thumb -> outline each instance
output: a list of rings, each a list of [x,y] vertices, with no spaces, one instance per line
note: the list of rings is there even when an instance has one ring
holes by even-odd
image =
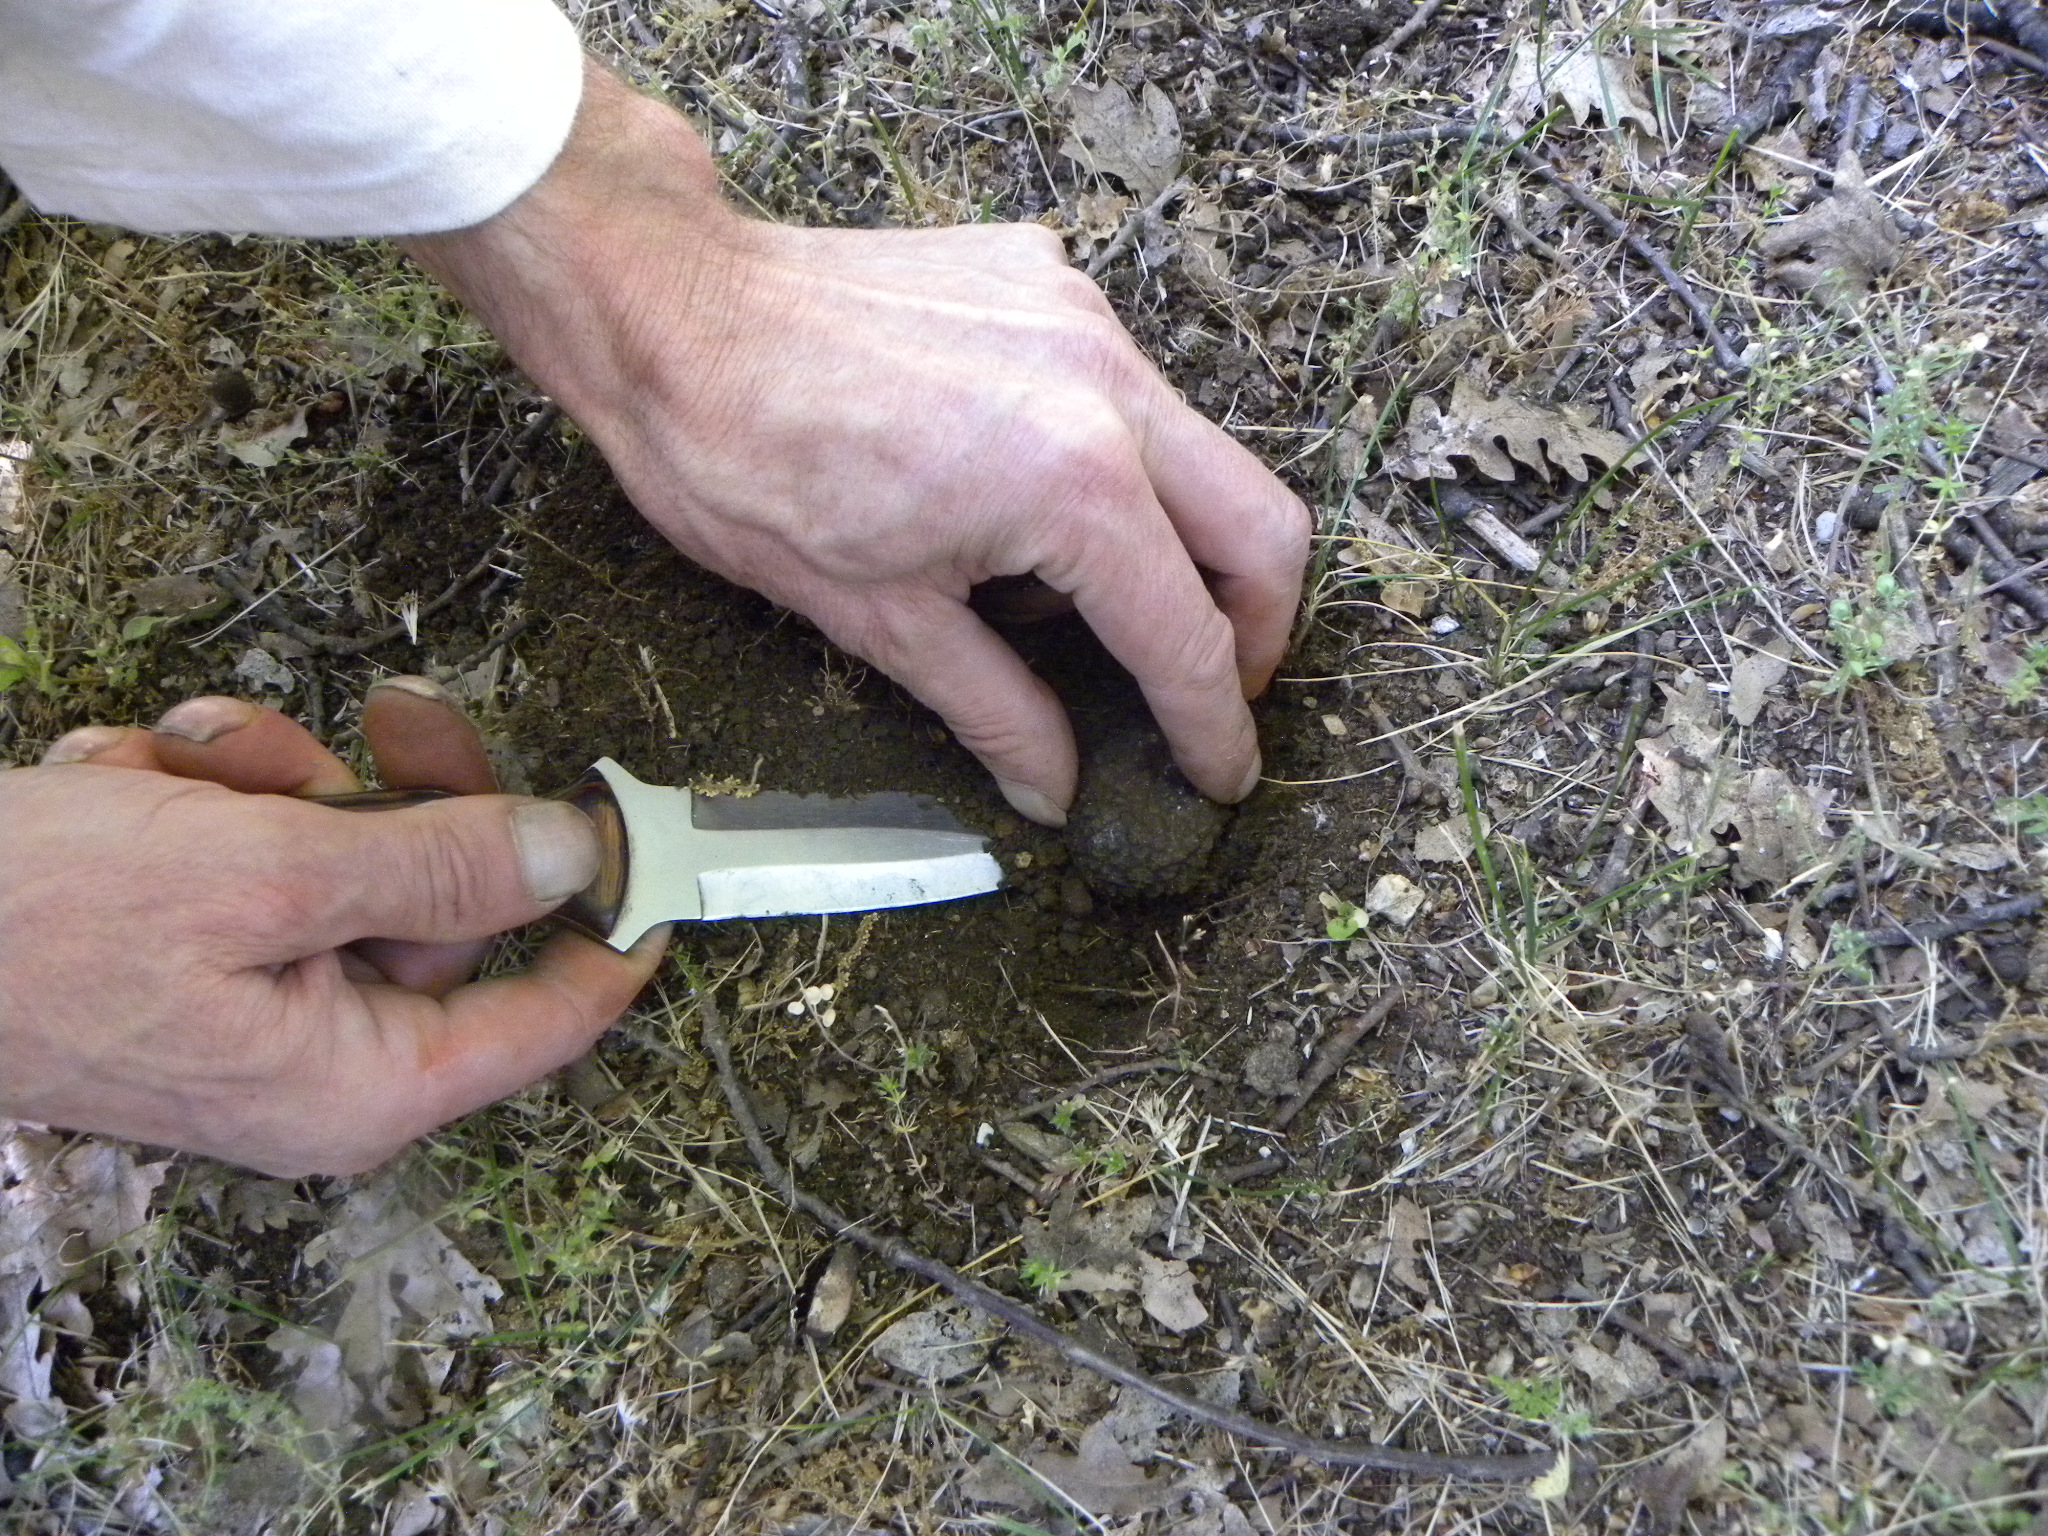
[[[355,812],[289,801],[280,803],[302,821],[290,855],[270,873],[271,882],[288,882],[278,906],[293,930],[276,936],[297,955],[374,937],[440,944],[475,939],[536,921],[595,878],[601,857],[596,831],[586,816],[566,803],[499,795],[473,795],[391,811]]]

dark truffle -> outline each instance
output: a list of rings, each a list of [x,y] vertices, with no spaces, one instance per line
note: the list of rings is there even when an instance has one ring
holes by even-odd
[[[1095,893],[1109,899],[1150,899],[1184,894],[1199,885],[1230,813],[1192,788],[1174,765],[1166,741],[1150,727],[1121,726],[1087,744],[1075,806],[1067,827],[1067,841],[1074,867]]]

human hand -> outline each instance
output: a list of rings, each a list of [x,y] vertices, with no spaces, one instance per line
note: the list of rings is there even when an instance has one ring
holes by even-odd
[[[512,1092],[579,1055],[627,1005],[658,963],[668,930],[659,928],[626,956],[571,933],[552,936],[527,974],[462,985],[488,935],[536,920],[592,878],[598,858],[594,832],[570,806],[483,793],[372,815],[298,803],[289,796],[348,792],[358,786],[344,765],[283,715],[235,700],[209,697],[177,706],[154,731],[90,726],[55,743],[43,766],[0,774],[0,1114],[203,1152],[278,1175],[361,1172],[434,1127]],[[472,729],[430,684],[390,679],[366,700],[363,725],[388,786],[487,790],[491,773]]]
[[[1308,512],[1255,458],[1186,406],[1137,350],[1092,282],[1068,266],[1056,236],[1033,224],[890,232],[805,230],[745,221],[719,201],[712,161],[682,119],[592,67],[576,131],[553,171],[505,213],[470,230],[408,241],[409,250],[464,298],[597,443],[643,514],[691,558],[808,616],[839,644],[889,673],[940,714],[1023,814],[1057,826],[1075,790],[1075,743],[1057,698],[966,605],[970,587],[991,577],[1031,573],[1065,594],[1138,682],[1190,781],[1217,800],[1236,801],[1256,785],[1260,757],[1246,699],[1264,688],[1285,649],[1308,551]]]

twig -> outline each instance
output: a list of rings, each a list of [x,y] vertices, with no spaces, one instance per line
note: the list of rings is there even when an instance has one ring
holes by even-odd
[[[494,507],[503,500],[522,461],[522,454],[533,447],[561,418],[561,408],[550,400],[522,429],[510,446],[491,484],[475,503],[481,507]]]
[[[1142,209],[1134,209],[1126,218],[1110,241],[1088,261],[1084,270],[1088,278],[1096,278],[1131,246],[1142,229],[1162,213],[1167,204],[1187,191],[1192,183],[1186,178],[1180,178],[1170,184]]]
[[[534,626],[542,616],[537,613],[528,613],[509,623],[481,647],[451,665],[454,671],[460,673],[475,666]]]
[[[341,657],[358,655],[399,638],[416,634],[418,623],[443,609],[502,554],[502,545],[493,543],[472,567],[455,579],[439,596],[419,608],[410,624],[402,621],[368,636],[351,638],[326,635],[301,625],[275,609],[270,617],[280,630],[316,654]],[[248,612],[283,595],[282,587],[257,595],[232,574],[224,569],[216,573],[221,583]]]
[[[1409,147],[1440,142],[1497,141],[1503,136],[1491,126],[1469,123],[1445,123],[1406,129],[1367,133],[1315,133],[1296,124],[1282,123],[1258,124],[1258,131],[1271,138],[1304,147],[1348,151],[1363,154],[1385,149]]]
[[[1964,912],[1949,918],[1899,926],[1891,933],[1869,932],[1865,936],[1873,946],[1887,948],[1934,944],[1956,936],[2029,915],[2041,910],[2044,897],[2039,893],[2030,893]]]
[[[1617,214],[1529,148],[1517,144],[1509,150],[1512,158],[1578,206],[1655,272],[1690,313],[1700,333],[1708,340],[1717,363],[1728,375],[1741,376],[1749,371],[1738,352],[1721,332],[1712,313],[1685,278],[1673,268],[1668,258],[1648,241],[1632,232]]]
[[[1365,62],[1368,63],[1395,55],[1427,27],[1443,6],[1445,0],[1422,0],[1411,17],[1368,52]]]
[[[1397,728],[1385,711],[1377,702],[1368,702],[1367,709],[1378,737],[1385,742],[1403,770],[1404,793],[1412,791],[1419,802],[1431,794],[1441,795],[1443,788],[1427,775],[1419,758],[1403,731]]]
[[[1189,1397],[1053,1328],[1031,1310],[893,1239],[855,1224],[829,1204],[802,1191],[776,1157],[761,1133],[734,1066],[722,1019],[707,987],[695,987],[705,1052],[713,1062],[730,1112],[758,1169],[777,1195],[830,1230],[835,1239],[853,1242],[895,1266],[933,1284],[967,1304],[1111,1382],[1135,1390],[1196,1421],[1324,1465],[1349,1466],[1419,1477],[1450,1477],[1481,1481],[1516,1481],[1540,1477],[1555,1464],[1551,1454],[1458,1456],[1404,1450],[1362,1442],[1333,1442],[1310,1437]]]
[[[1386,986],[1372,1005],[1325,1041],[1313,1058],[1298,1090],[1274,1117],[1270,1127],[1276,1131],[1285,1131],[1314,1095],[1335,1073],[1366,1035],[1380,1024],[1403,996],[1403,987],[1397,983]]]
[[[1163,1057],[1104,1070],[1054,1095],[1037,1100],[1004,1114],[1001,1118],[1007,1121],[1022,1120],[1058,1108],[1084,1093],[1128,1077],[1157,1072],[1179,1073],[1219,1080],[1219,1075],[1190,1065],[1180,1059]]]
[[[1882,21],[1924,35],[1961,36],[2039,73],[2048,74],[2048,27],[2038,6],[2027,0],[1997,6],[1946,0],[1939,5],[1885,15]]]
[[[2048,593],[2025,578],[2021,569],[2011,561],[2003,558],[1988,544],[1959,529],[1951,527],[1940,535],[1940,544],[1967,567],[1973,563],[1981,566],[1993,579],[1986,587],[1986,591],[1994,590],[2027,612],[2038,624],[2048,624]],[[1974,519],[1973,526],[1984,523],[1982,518]]]
[[[1632,668],[1625,720],[1619,748],[1616,776],[1610,783],[1601,803],[1587,823],[1586,831],[1574,853],[1574,858],[1581,858],[1588,852],[1605,816],[1617,799],[1633,765],[1633,755],[1650,707],[1654,674],[1654,657],[1646,650],[1637,655]]]

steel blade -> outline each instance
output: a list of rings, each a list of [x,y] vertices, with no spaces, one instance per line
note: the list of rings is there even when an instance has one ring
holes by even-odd
[[[628,853],[626,893],[609,942],[622,951],[659,922],[860,911],[956,899],[994,890],[1002,874],[982,837],[961,827],[942,807],[904,795],[865,796],[854,800],[775,794],[748,797],[696,796],[691,790],[646,785],[608,758],[594,765],[613,793],[626,828]]]

